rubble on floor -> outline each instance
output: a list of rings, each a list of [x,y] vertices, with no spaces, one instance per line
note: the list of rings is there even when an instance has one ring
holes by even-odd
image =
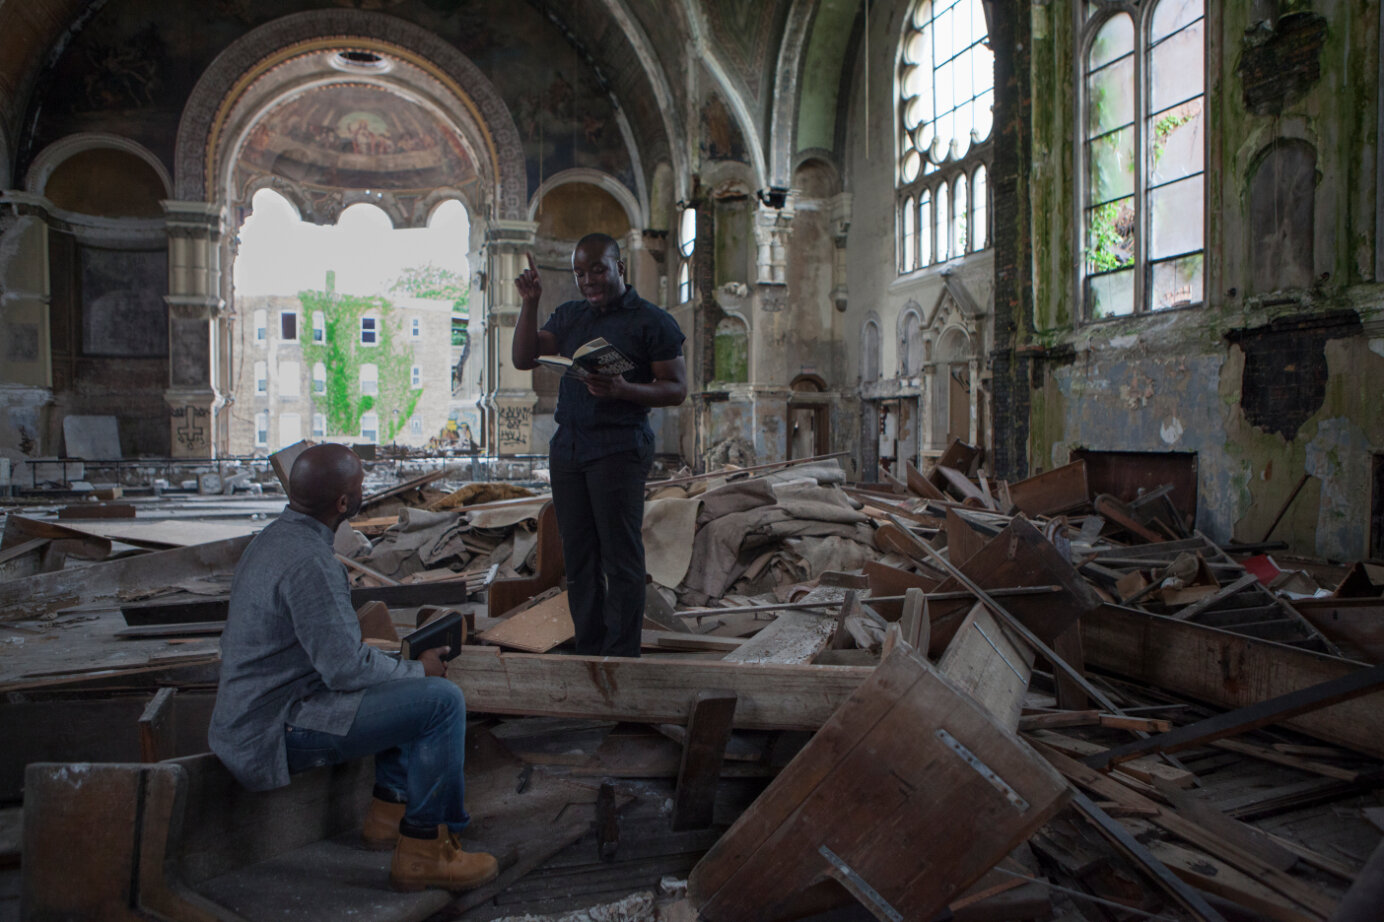
[[[850,484],[833,456],[650,482],[644,528],[649,586],[642,659],[620,660],[565,655],[572,634],[550,497],[507,485],[477,484],[436,492],[432,475],[381,492],[336,543],[353,582],[368,642],[393,650],[403,635],[448,610],[464,614],[470,639],[448,670],[474,713],[467,780],[481,839],[523,814],[545,829],[555,804],[562,831],[509,842],[500,889],[455,901],[441,918],[591,920],[929,919],[948,911],[957,919],[1333,919],[1349,889],[1374,881],[1384,767],[1383,569],[1362,561],[1343,573],[1287,558],[1276,546],[1220,546],[1193,528],[1185,501],[1168,485],[1121,498],[1092,485],[1082,460],[1013,484],[986,480],[977,450],[957,442],[928,470],[881,471],[878,483]],[[140,760],[194,753],[215,677],[217,623],[224,618],[225,582],[245,535],[101,561],[130,534],[10,515],[0,565],[61,553],[83,565],[14,575],[0,620],[0,687],[11,693],[12,722],[93,702],[169,689],[138,721]],[[62,741],[50,738],[27,761],[65,761]]]

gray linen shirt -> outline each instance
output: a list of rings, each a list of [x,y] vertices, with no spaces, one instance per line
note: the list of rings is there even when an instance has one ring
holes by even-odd
[[[398,660],[363,644],[343,565],[333,557],[332,532],[318,520],[288,508],[250,543],[236,568],[225,629],[222,635],[219,689],[208,734],[211,749],[245,787],[256,792],[289,784],[285,737],[286,724],[344,736],[351,726],[365,689],[392,680],[424,676],[418,661]]]

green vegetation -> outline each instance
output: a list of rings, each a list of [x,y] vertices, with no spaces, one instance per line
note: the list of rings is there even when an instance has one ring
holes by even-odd
[[[1161,161],[1168,137],[1178,128],[1192,119],[1193,114],[1185,112],[1170,112],[1155,122],[1153,130],[1153,157],[1155,166]]]
[[[1112,201],[1096,207],[1088,212],[1088,246],[1084,249],[1090,272],[1101,272],[1117,269],[1127,264],[1129,259],[1120,253],[1126,237],[1116,229],[1120,211],[1120,202]]]
[[[714,338],[714,377],[717,382],[730,383],[748,383],[748,337],[743,323],[730,317],[718,324]]]
[[[469,283],[456,272],[428,264],[420,267],[406,268],[391,288],[391,292],[422,299],[451,301],[454,313],[467,314],[469,295]]]
[[[350,296],[328,291],[304,291],[298,294],[306,317],[319,310],[325,316],[325,334],[323,343],[304,342],[302,348],[305,362],[311,366],[321,361],[326,370],[325,394],[313,394],[313,402],[325,413],[328,435],[358,436],[362,414],[374,410],[379,418],[379,442],[393,441],[415,411],[422,389],[409,387],[413,359],[411,350],[394,347],[395,332],[389,318],[395,307],[385,298]],[[371,363],[376,364],[378,375],[378,395],[360,394],[360,366]],[[360,343],[360,320],[369,311],[378,317],[375,346]]]

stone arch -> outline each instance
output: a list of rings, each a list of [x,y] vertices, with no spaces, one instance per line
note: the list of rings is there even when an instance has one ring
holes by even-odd
[[[748,383],[750,379],[750,358],[749,341],[750,325],[745,317],[737,311],[726,311],[715,327],[713,341],[714,363],[714,381],[725,383]]]
[[[137,142],[119,135],[103,132],[83,132],[69,135],[45,147],[34,159],[28,169],[25,181],[25,190],[37,195],[42,193],[54,171],[64,162],[76,154],[89,150],[114,149],[133,155],[148,165],[164,185],[165,197],[172,196],[174,187],[173,180],[163,162],[150,150]]]
[[[459,129],[481,143],[484,154],[475,160],[494,190],[493,208],[482,208],[483,202],[467,202],[469,212],[480,215],[490,212],[501,219],[522,220],[525,213],[527,180],[520,136],[510,112],[489,79],[456,48],[425,29],[401,19],[370,12],[343,9],[312,11],[287,15],[250,31],[223,51],[204,72],[189,97],[177,135],[174,176],[177,197],[184,200],[216,200],[214,185],[228,171],[226,133],[237,104],[253,90],[263,96],[259,82],[282,86],[288,74],[273,72],[292,59],[314,50],[348,47],[380,52],[410,62],[433,78],[435,85],[428,88],[448,112]],[[261,110],[270,100],[263,99],[254,108]]]
[[[902,378],[914,378],[920,374],[925,360],[925,352],[921,306],[915,301],[909,300],[899,315],[897,332],[900,343],[899,373]]]
[[[1250,220],[1248,232],[1249,256],[1253,292],[1259,294],[1285,289],[1310,287],[1314,280],[1316,188],[1317,184],[1317,151],[1314,145],[1302,139],[1280,138],[1267,145],[1255,159],[1248,181]]]
[[[804,152],[794,160],[791,185],[795,196],[802,198],[826,200],[838,194],[841,189],[840,171],[830,157],[822,156],[820,151]]]
[[[547,178],[532,195],[528,203],[527,220],[534,221],[538,208],[545,195],[559,187],[570,184],[586,184],[595,186],[610,194],[624,209],[631,228],[640,228],[645,224],[644,215],[637,199],[625,185],[613,176],[598,170],[586,168],[574,168],[559,172]]]
[[[876,317],[870,316],[864,322],[861,329],[861,339],[860,374],[862,384],[868,385],[878,382],[881,374],[882,356],[882,339],[880,325]]]

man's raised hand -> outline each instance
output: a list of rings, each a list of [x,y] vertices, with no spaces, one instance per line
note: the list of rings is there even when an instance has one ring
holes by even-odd
[[[542,295],[542,283],[531,252],[526,254],[528,266],[516,279],[515,283],[522,302],[537,304]]]

